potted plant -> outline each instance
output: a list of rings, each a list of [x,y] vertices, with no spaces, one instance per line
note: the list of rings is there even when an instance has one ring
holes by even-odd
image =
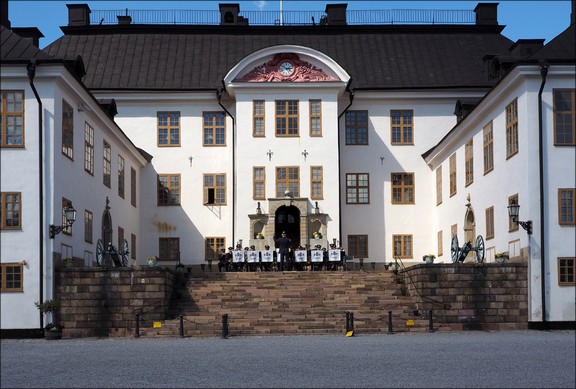
[[[392,270],[396,275],[398,271],[400,266],[397,260],[395,258],[393,262],[390,262],[389,266],[390,270]]]
[[[501,264],[505,262],[509,259],[509,257],[508,253],[504,252],[500,253],[498,253],[495,255],[495,259],[497,263],[501,263]]]
[[[158,261],[158,257],[157,256],[153,256],[148,258],[148,264],[150,267],[154,267],[156,266]]]
[[[67,267],[69,267],[73,265],[73,258],[69,257],[62,259],[62,261],[63,265]]]
[[[431,264],[435,261],[433,260],[437,257],[433,254],[427,254],[423,256],[423,261],[427,264]]]
[[[39,302],[35,302],[36,307],[45,315],[50,314],[52,321],[44,327],[44,335],[47,340],[60,339],[62,336],[62,332],[63,326],[57,321],[58,311],[60,305],[59,301],[53,299],[49,299],[41,303]]]

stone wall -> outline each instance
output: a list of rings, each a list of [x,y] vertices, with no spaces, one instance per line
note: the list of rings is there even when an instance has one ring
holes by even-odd
[[[63,267],[55,269],[56,298],[61,301],[60,319],[64,327],[63,334],[64,338],[119,336],[133,336],[136,325],[136,313],[141,312],[140,324],[164,319],[169,307],[176,275],[170,268],[160,267],[124,268]]]
[[[419,310],[427,311],[432,310],[434,322],[449,327],[453,330],[489,330],[522,329],[528,328],[528,269],[526,263],[508,263],[503,264],[491,263],[468,263],[415,265],[401,272],[409,294],[417,305]]]

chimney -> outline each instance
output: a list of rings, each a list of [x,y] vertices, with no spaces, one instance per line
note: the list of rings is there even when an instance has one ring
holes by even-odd
[[[35,47],[40,47],[39,40],[44,36],[38,28],[34,27],[22,27],[18,28],[16,27],[11,30],[24,39],[32,43]]]
[[[347,25],[346,12],[347,4],[327,4],[325,10],[327,15],[325,23],[328,25]]]
[[[9,20],[8,7],[8,0],[0,0],[0,25],[10,28],[11,24]]]
[[[127,15],[123,16],[119,15],[117,17],[119,26],[120,25],[127,25],[131,24],[132,19],[131,16]]]
[[[480,3],[475,7],[474,11],[476,14],[476,25],[498,25],[497,14],[497,9],[498,3]]]
[[[90,15],[91,11],[88,4],[67,4],[68,10],[68,26],[90,26]]]
[[[238,15],[240,11],[240,6],[236,3],[234,4],[219,4],[219,7],[221,16],[221,20],[220,25],[248,25],[248,19]]]
[[[509,49],[510,53],[515,57],[524,58],[531,55],[540,49],[544,46],[544,39],[518,39]]]

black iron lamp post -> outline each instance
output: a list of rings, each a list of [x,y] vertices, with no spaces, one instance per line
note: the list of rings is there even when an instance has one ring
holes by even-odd
[[[60,233],[65,229],[72,226],[76,219],[77,211],[73,207],[71,202],[69,202],[64,210],[64,216],[66,220],[66,224],[61,226],[50,225],[50,236],[49,234],[50,239],[54,239],[56,235]]]
[[[527,231],[528,235],[532,235],[532,222],[531,220],[527,221],[520,221],[518,220],[519,212],[520,205],[514,200],[512,200],[510,204],[507,208],[508,208],[508,213],[513,222],[515,222],[519,225],[525,230]]]

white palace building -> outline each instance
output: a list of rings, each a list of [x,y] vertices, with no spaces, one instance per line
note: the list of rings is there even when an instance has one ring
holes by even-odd
[[[99,266],[111,249],[119,253],[116,265],[145,266],[149,257],[157,256],[161,264],[195,266],[217,260],[219,250],[238,244],[261,248],[285,231],[295,244],[327,246],[334,242],[356,258],[379,268],[398,257],[407,267],[434,253],[437,262],[453,262],[454,245],[476,244],[481,236],[486,262],[494,262],[498,253],[528,265],[529,323],[536,325],[575,323],[576,203],[576,72],[574,2],[563,33],[544,45],[544,38],[512,41],[504,36],[497,17],[497,3],[480,3],[471,11],[436,11],[434,23],[378,21],[346,11],[346,4],[329,4],[314,17],[292,21],[286,13],[283,24],[262,22],[257,13],[242,13],[238,4],[220,4],[211,21],[157,24],[149,13],[93,11],[85,4],[67,5],[69,25],[61,27],[64,35],[41,50],[38,45],[41,32],[36,28],[11,28],[7,0],[2,0],[1,19],[1,329],[8,330],[39,328],[39,313],[33,302],[52,298],[54,269],[66,257],[83,266]],[[511,203],[520,205],[515,221],[508,215]],[[427,11],[413,11],[420,21]],[[473,251],[465,261],[476,261]]]

